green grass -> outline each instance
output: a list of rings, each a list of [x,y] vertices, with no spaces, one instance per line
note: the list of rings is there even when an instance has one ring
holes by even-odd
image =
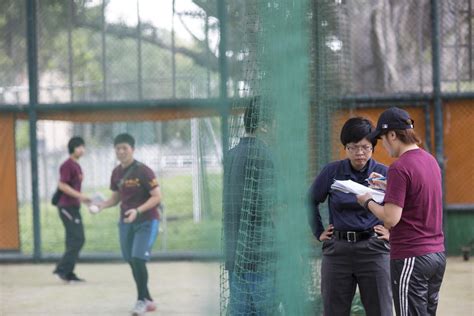
[[[459,88],[460,92],[469,92],[474,90],[474,82],[470,81],[463,81],[461,80],[459,84]],[[447,83],[443,83],[444,87],[443,91],[446,92],[453,92],[453,93],[457,92],[457,83],[455,82],[445,82]]]
[[[166,229],[162,220],[159,236],[154,246],[155,252],[162,250],[172,251],[176,250],[195,251],[219,250],[221,238],[221,174],[211,174],[207,176],[209,203],[204,208],[203,220],[195,224],[192,218],[192,179],[189,175],[169,177],[160,179],[164,205],[167,218],[174,219],[167,222]],[[118,207],[108,209],[96,215],[92,215],[82,206],[82,215],[85,228],[86,242],[82,253],[119,253],[118,226],[119,211]],[[41,206],[41,245],[43,254],[62,253],[64,249],[64,229],[56,208],[47,201],[42,201]],[[33,250],[33,225],[31,204],[20,206],[20,227],[21,251],[26,254],[31,254]],[[111,192],[104,188],[101,192],[107,197]]]

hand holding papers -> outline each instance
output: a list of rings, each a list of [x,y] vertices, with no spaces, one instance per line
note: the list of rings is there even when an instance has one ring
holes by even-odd
[[[331,187],[333,189],[346,193],[351,193],[357,195],[361,195],[366,193],[370,193],[373,199],[378,203],[382,203],[384,198],[384,192],[373,189],[360,184],[355,182],[351,180],[335,180]]]

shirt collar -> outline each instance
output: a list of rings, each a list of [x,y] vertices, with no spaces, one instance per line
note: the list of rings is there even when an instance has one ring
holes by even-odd
[[[120,167],[122,171],[126,171],[132,167],[134,164],[135,166],[136,160],[134,159],[132,163],[128,166],[124,168],[121,164]]]
[[[376,163],[374,159],[370,158],[362,170],[358,171],[352,168],[351,164],[349,159],[345,159],[343,162],[343,166],[344,174],[348,176],[358,173],[365,173],[369,174],[374,168]]]

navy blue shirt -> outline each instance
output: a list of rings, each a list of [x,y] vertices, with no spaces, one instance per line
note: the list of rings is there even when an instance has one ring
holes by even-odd
[[[328,197],[329,220],[329,224],[333,224],[335,230],[342,231],[363,231],[372,228],[378,224],[383,224],[369,211],[368,211],[358,204],[356,195],[335,190],[330,188],[335,180],[350,180],[368,186],[367,179],[372,172],[376,172],[385,176],[388,168],[384,165],[377,162],[373,159],[370,159],[362,170],[358,171],[351,167],[349,158],[327,164],[316,178],[313,183],[310,189],[310,210],[309,221],[313,234],[318,240],[324,229],[320,214],[319,205],[324,202]]]

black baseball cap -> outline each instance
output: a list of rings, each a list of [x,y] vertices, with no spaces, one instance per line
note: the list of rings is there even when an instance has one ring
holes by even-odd
[[[414,120],[410,118],[408,112],[402,109],[395,107],[391,107],[383,112],[379,117],[375,131],[368,135],[368,139],[378,139],[384,132],[392,130],[399,130],[414,129]]]

